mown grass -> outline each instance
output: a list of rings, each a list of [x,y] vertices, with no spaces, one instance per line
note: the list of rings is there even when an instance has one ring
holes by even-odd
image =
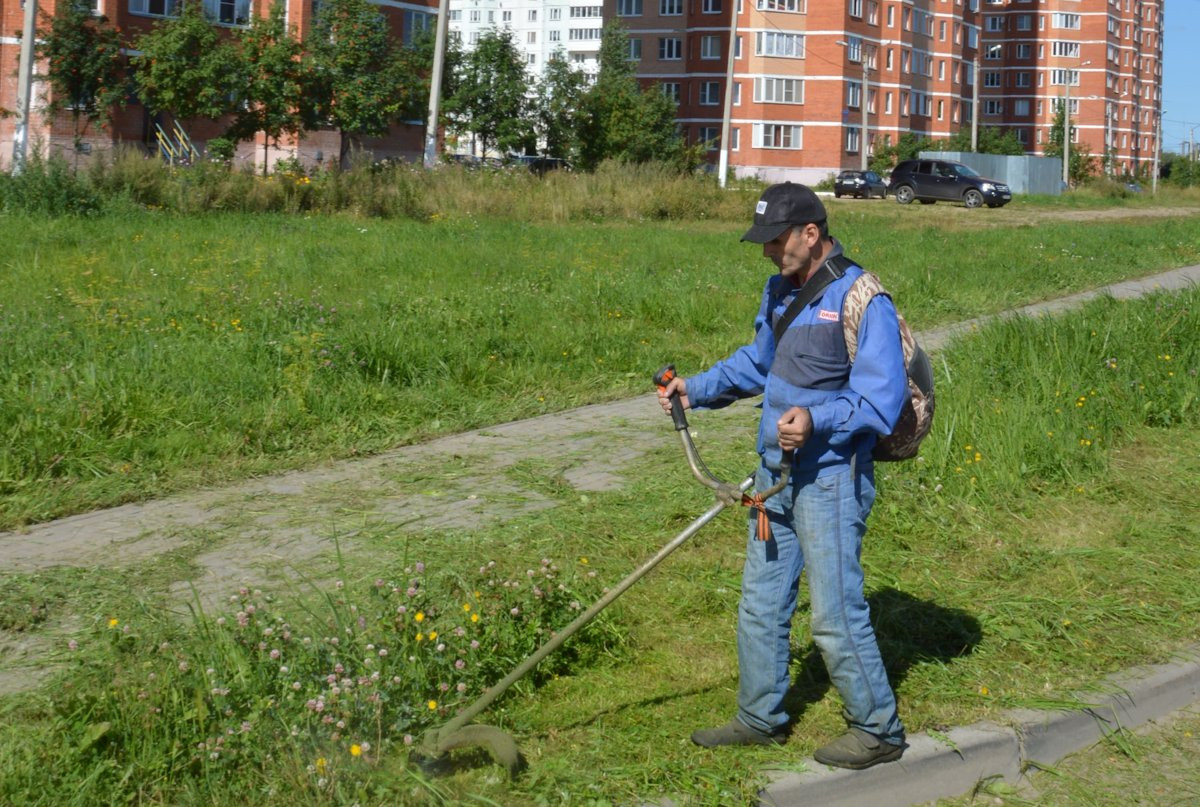
[[[723,355],[746,338],[748,316],[767,268],[756,248],[736,241],[745,222],[533,224],[460,216],[429,221],[235,214],[184,216],[139,213],[88,218],[0,217],[0,235],[8,245],[0,293],[0,430],[8,447],[0,459],[0,529],[174,491],[383,449],[420,439],[644,391],[648,373],[670,360],[687,372]],[[830,206],[833,229],[857,260],[880,274],[914,327],[924,328],[1200,259],[1194,217],[972,226],[980,211],[844,203]]]
[[[198,623],[158,617],[164,597],[145,584],[133,596],[121,579],[72,605],[93,628],[78,634],[78,649],[56,653],[68,668],[39,696],[9,701],[0,733],[0,791],[13,803],[95,803],[97,798],[146,803],[633,803],[664,796],[701,804],[744,803],[763,782],[763,768],[793,763],[841,729],[839,707],[798,612],[791,705],[797,730],[785,749],[699,750],[686,741],[692,727],[724,721],[733,709],[736,674],[733,628],[745,527],[742,515],[724,516],[605,613],[611,630],[583,641],[579,658],[488,712],[486,719],[516,733],[532,765],[514,784],[470,754],[451,777],[427,782],[409,764],[395,714],[417,715],[448,678],[414,675],[389,706],[346,709],[344,727],[324,722],[280,687],[275,626],[244,618],[264,639],[236,625],[247,598],[318,637],[342,636],[344,677],[371,676],[383,630],[391,650],[415,627],[390,598],[406,596],[416,558],[448,574],[453,586],[428,589],[427,625],[451,636],[464,619],[461,601],[488,557],[500,561],[491,592],[527,603],[547,558],[585,586],[613,584],[708,506],[707,495],[688,476],[664,418],[663,449],[642,460],[626,490],[582,495],[558,480],[553,465],[517,465],[510,473],[547,479],[540,490],[560,505],[489,529],[429,531],[400,541],[394,530],[376,528],[344,562],[345,587],[314,596],[249,593]],[[1101,300],[1059,319],[999,321],[938,354],[938,416],[918,462],[876,468],[880,492],[864,554],[872,612],[906,725],[913,732],[972,722],[1013,706],[1054,707],[1131,662],[1159,661],[1200,635],[1200,605],[1191,574],[1200,558],[1195,484],[1200,472],[1196,401],[1200,386],[1200,290],[1130,302]],[[707,462],[728,478],[753,468],[751,406],[694,416]],[[296,663],[305,697],[335,699],[324,673],[334,662],[327,639],[321,655],[284,646],[284,663]],[[52,573],[22,590],[65,591]],[[500,606],[486,610],[488,623],[505,618]]]

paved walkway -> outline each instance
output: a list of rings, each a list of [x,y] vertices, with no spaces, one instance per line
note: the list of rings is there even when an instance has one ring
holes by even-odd
[[[624,470],[643,454],[663,445],[663,417],[649,394],[460,434],[371,457],[75,516],[0,535],[0,573],[28,572],[55,566],[120,567],[206,540],[214,547],[195,559],[202,571],[194,580],[179,582],[175,591],[182,601],[197,594],[212,604],[242,583],[266,584],[283,568],[330,555],[330,524],[355,522],[359,528],[420,529],[432,526],[469,527],[555,506],[553,501],[533,489],[505,480],[497,490],[496,468],[552,456],[570,484],[582,492],[620,488]],[[1028,738],[1039,732],[1030,721],[1046,721],[1042,715],[1024,717],[1016,728],[971,727],[951,732],[959,751],[918,736],[903,762],[855,776],[853,791],[837,775],[783,776],[763,794],[771,804],[906,804],[964,791],[1003,757],[1016,765],[1030,749]],[[1036,315],[1064,310],[1104,293],[1120,298],[1200,284],[1200,264],[1028,307],[1007,314]],[[39,637],[0,637],[0,694],[36,686],[44,671]],[[1178,691],[1197,699],[1192,667],[1176,677],[1172,695],[1143,710],[1143,704],[1108,704],[1126,727],[1129,720],[1175,703]],[[968,331],[993,318],[989,316],[917,335],[927,349],[939,349],[957,333]],[[1056,722],[1043,733],[1095,739],[1095,731],[1077,730],[1078,718]],[[955,788],[925,795],[916,788],[939,782]],[[862,787],[878,779],[876,795],[864,800]],[[854,801],[833,802],[835,792],[854,792]],[[980,764],[951,765],[951,757]],[[1068,746],[1050,743],[1055,754]],[[1012,765],[992,773],[1010,774]],[[352,542],[354,533],[337,537]]]

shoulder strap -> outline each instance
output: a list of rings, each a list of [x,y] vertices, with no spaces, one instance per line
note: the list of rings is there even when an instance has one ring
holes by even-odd
[[[775,341],[777,345],[788,328],[801,311],[833,281],[843,276],[847,268],[855,264],[843,255],[839,254],[826,260],[818,270],[798,291],[796,296],[773,326]]]
[[[862,275],[854,282],[844,298],[842,314],[843,332],[850,362],[854,362],[857,351],[858,330],[863,316],[870,301],[878,294],[887,295],[877,276],[870,272],[864,271]]]

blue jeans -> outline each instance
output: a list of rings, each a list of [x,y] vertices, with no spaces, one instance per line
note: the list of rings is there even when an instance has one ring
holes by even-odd
[[[783,703],[789,687],[790,632],[801,572],[807,567],[813,640],[820,651],[832,681],[843,699],[846,722],[892,743],[903,743],[904,732],[870,621],[860,557],[866,523],[875,495],[872,464],[868,460],[855,470],[851,465],[815,479],[796,471],[789,486],[766,502],[773,536],[766,542],[755,538],[755,514],[752,510],[739,613],[737,641],[739,666],[738,718],[751,728],[770,733],[780,730],[790,720]],[[778,473],[760,466],[756,476],[756,489],[765,489],[776,482]]]

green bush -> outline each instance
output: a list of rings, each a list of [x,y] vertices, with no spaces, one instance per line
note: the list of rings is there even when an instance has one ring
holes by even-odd
[[[424,732],[447,721],[579,614],[600,591],[588,573],[563,572],[548,558],[536,568],[518,571],[487,562],[469,577],[450,569],[437,574],[417,562],[401,568],[391,580],[334,585],[321,603],[286,609],[269,594],[243,589],[229,598],[227,613],[197,614],[184,624],[149,613],[111,615],[95,626],[90,637],[73,642],[61,683],[50,697],[50,719],[59,742],[32,750],[24,761],[10,759],[9,797],[26,790],[20,801],[95,803],[142,801],[177,804],[182,793],[203,793],[202,802],[220,801],[213,789],[249,796],[266,768],[285,780],[295,775],[295,791],[316,798],[356,792],[390,750],[416,744]],[[528,675],[526,686],[597,660],[624,642],[614,623],[602,614]],[[37,771],[52,769],[61,773],[48,782]]]
[[[74,172],[65,159],[57,155],[45,160],[36,154],[30,158],[20,173],[0,174],[0,208],[6,212],[19,212],[45,214],[54,216],[67,215],[87,215],[97,212],[101,207],[101,197],[87,180]]]

